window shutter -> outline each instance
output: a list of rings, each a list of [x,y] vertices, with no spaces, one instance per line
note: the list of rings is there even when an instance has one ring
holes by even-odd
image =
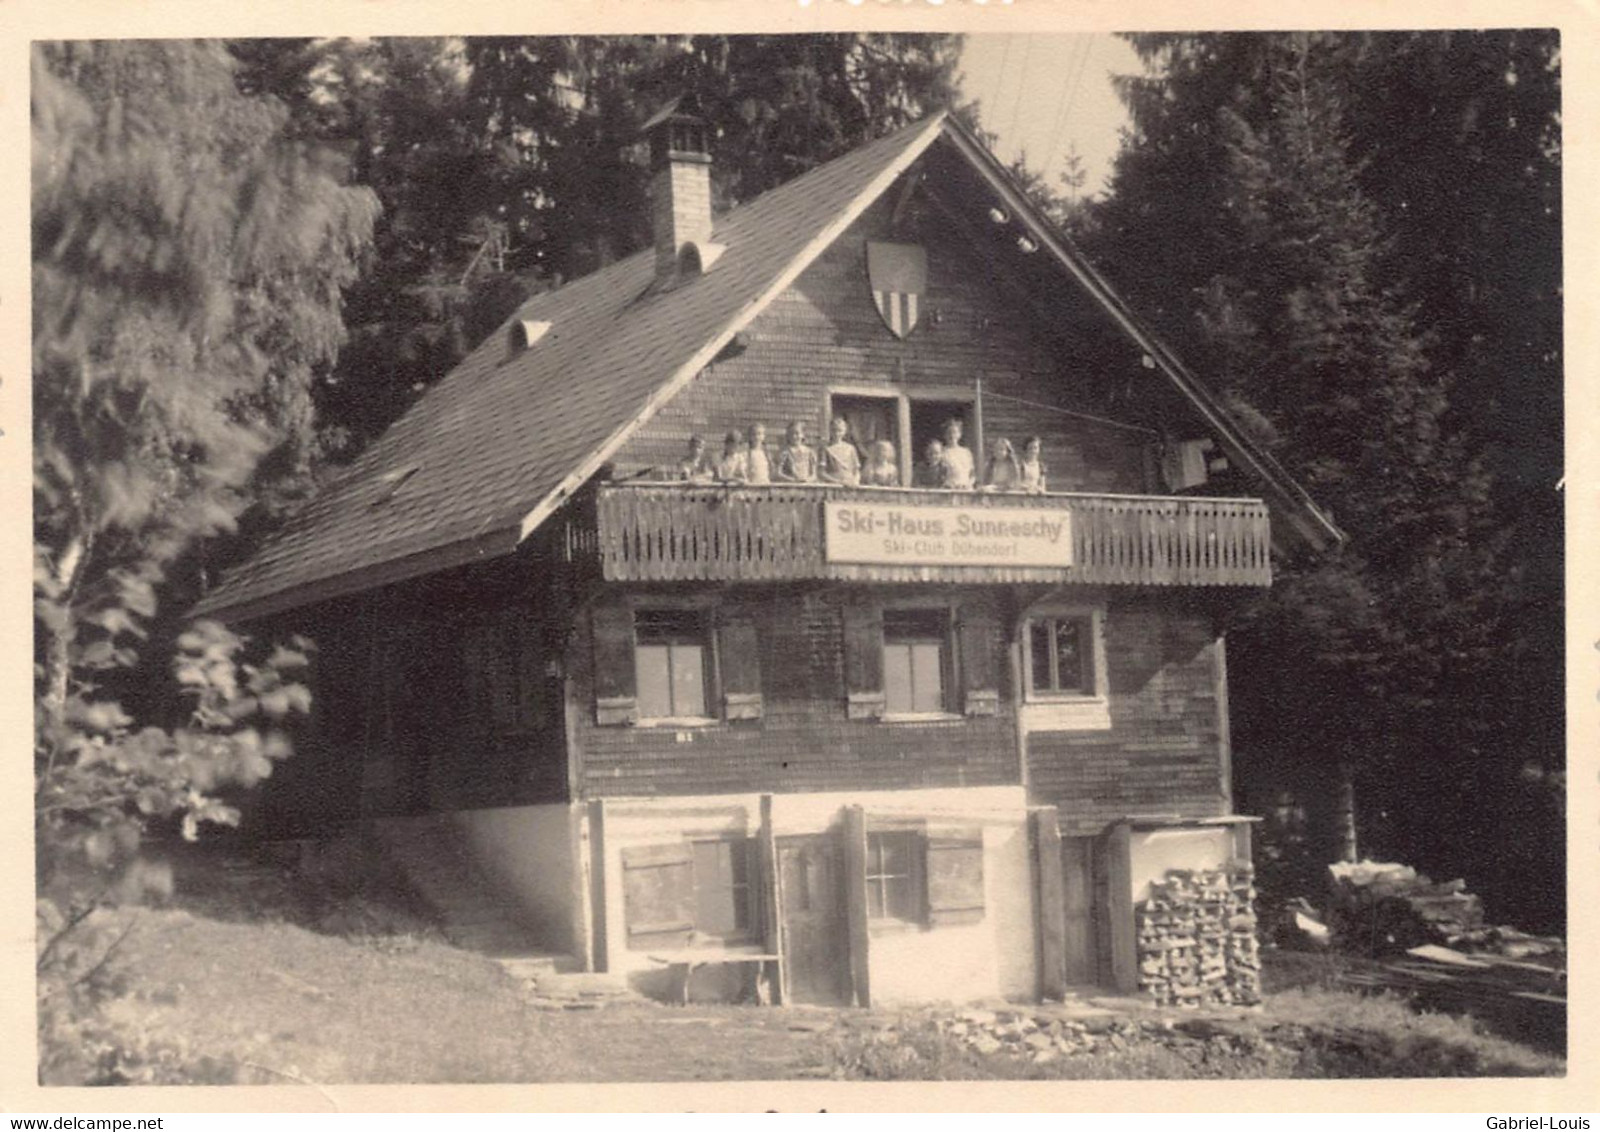
[[[867,601],[847,601],[842,608],[847,714],[849,719],[870,719],[882,717],[885,707],[883,676],[883,647],[881,610],[876,603]]]
[[[969,716],[997,714],[999,704],[997,648],[998,628],[994,618],[985,610],[963,607],[959,630],[964,699],[963,711]]]
[[[983,847],[982,830],[978,828],[964,829],[930,829],[928,835],[926,865],[929,922],[934,926],[976,922],[984,916]]]
[[[755,625],[750,621],[729,619],[720,624],[717,631],[719,661],[724,717],[728,720],[759,720],[763,713],[763,704],[758,637]]]
[[[679,947],[687,944],[695,925],[695,895],[692,848],[687,841],[653,846],[623,848],[621,852],[628,947],[635,950],[653,947]]]
[[[598,605],[593,611],[592,620],[596,723],[603,726],[633,724],[637,718],[633,617],[631,608],[621,604]]]

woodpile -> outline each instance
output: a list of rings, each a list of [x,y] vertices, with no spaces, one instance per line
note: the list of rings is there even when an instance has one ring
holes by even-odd
[[[1157,1005],[1196,1008],[1205,1005],[1254,1005],[1260,1002],[1260,965],[1254,907],[1253,868],[1239,864],[1223,870],[1169,870],[1163,880],[1152,882],[1150,896],[1138,905],[1136,947],[1140,991]]]
[[[1411,867],[1399,864],[1365,861],[1329,865],[1331,887],[1327,922],[1340,948],[1374,955],[1402,952],[1420,945],[1435,944],[1450,945],[1484,927],[1484,914],[1480,898],[1465,891],[1465,882],[1459,879],[1437,884]]]

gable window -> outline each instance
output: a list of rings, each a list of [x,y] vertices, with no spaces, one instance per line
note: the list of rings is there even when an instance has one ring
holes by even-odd
[[[941,714],[948,710],[947,690],[950,685],[951,652],[950,643],[951,621],[948,608],[886,609],[883,614],[883,649],[884,711],[889,715]]]
[[[850,426],[849,438],[861,452],[864,463],[875,441],[887,441],[894,446],[899,487],[926,486],[922,472],[928,441],[943,438],[946,424],[952,419],[962,422],[963,443],[975,456],[980,474],[984,449],[982,420],[973,391],[956,387],[925,387],[913,389],[896,389],[866,385],[843,385],[830,388],[825,405],[824,438],[835,417],[844,418]]]
[[[749,940],[758,921],[754,904],[756,888],[752,883],[755,840],[739,837],[687,841],[649,846],[626,847],[622,852],[624,899],[628,939],[630,949],[710,943],[728,943]]]
[[[1093,624],[1091,616],[1042,617],[1030,623],[1031,688],[1036,693],[1096,694],[1093,648]]]

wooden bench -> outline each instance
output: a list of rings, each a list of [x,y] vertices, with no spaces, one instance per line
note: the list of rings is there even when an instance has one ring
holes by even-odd
[[[667,952],[652,953],[647,956],[651,961],[664,964],[676,981],[675,1000],[682,1004],[688,1004],[690,981],[695,970],[703,967],[732,965],[743,966],[755,965],[755,986],[758,1002],[767,1006],[780,998],[781,976],[781,955],[765,953],[686,949]]]

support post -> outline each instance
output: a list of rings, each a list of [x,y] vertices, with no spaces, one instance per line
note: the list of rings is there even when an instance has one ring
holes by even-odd
[[[590,863],[590,897],[593,920],[592,940],[593,950],[592,970],[604,972],[609,970],[608,953],[609,945],[606,909],[607,897],[606,883],[605,820],[605,801],[601,799],[589,803]]]
[[[850,974],[855,1006],[870,1007],[868,908],[866,888],[867,836],[864,808],[858,806],[845,807],[842,829],[844,841],[843,861],[845,874],[844,881]]]
[[[773,799],[771,794],[763,794],[760,799],[760,822],[758,834],[759,879],[760,891],[759,903],[763,918],[763,948],[766,953],[780,957],[776,964],[777,976],[773,988],[774,1005],[783,1005],[789,1002],[788,975],[782,957],[784,953],[782,901],[781,887],[778,881],[778,865],[773,818]]]
[[[1109,931],[1112,982],[1120,994],[1133,994],[1137,989],[1137,960],[1131,872],[1131,828],[1127,822],[1118,822],[1108,833],[1106,861],[1108,881],[1107,915]]]
[[[1039,956],[1039,990],[1041,998],[1049,1000],[1059,999],[1064,995],[1066,982],[1064,878],[1062,868],[1062,852],[1056,807],[1043,807],[1030,812],[1037,885]]]

